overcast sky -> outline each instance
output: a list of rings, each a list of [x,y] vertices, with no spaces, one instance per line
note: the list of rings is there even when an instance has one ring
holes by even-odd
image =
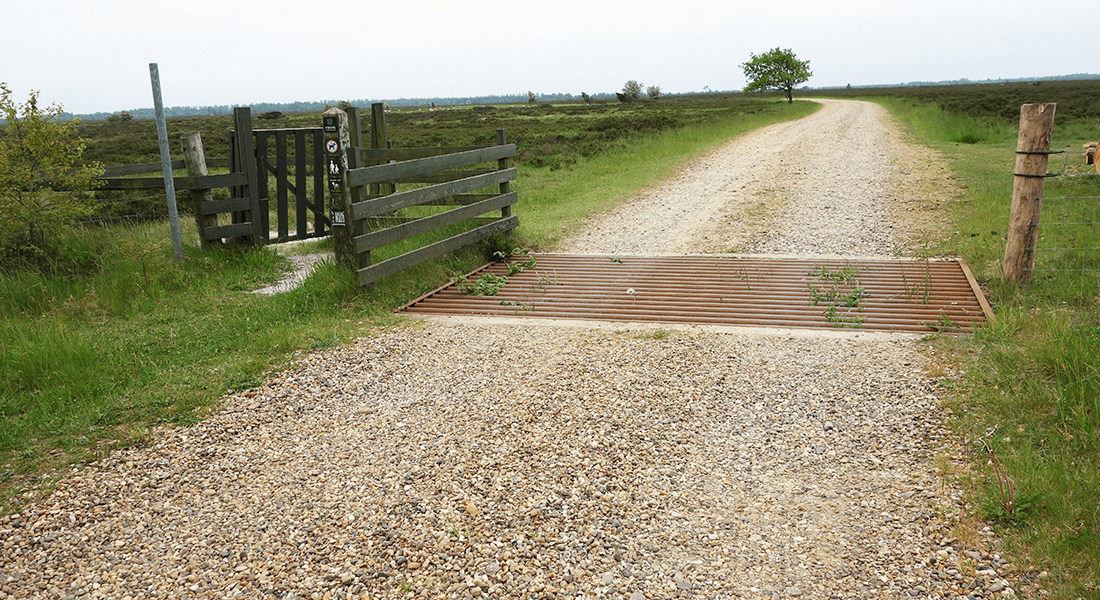
[[[1096,40],[1097,8],[1094,3],[1047,4],[1017,0],[798,0],[741,2],[553,0],[505,1],[357,0],[333,3],[235,0],[62,0],[45,4],[30,1],[6,2],[0,39],[0,76],[21,103],[31,89],[41,90],[41,99],[76,114],[153,107],[148,63],[158,62],[165,106],[240,105],[265,102],[476,96],[535,93],[617,92],[629,78],[668,93],[740,89],[746,84],[740,64],[771,47],[790,48],[811,66],[811,87],[900,83],[915,81],[1032,77],[1100,71]]]

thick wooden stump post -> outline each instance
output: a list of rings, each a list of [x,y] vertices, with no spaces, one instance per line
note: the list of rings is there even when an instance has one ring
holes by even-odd
[[[190,177],[197,177],[209,175],[205,161],[204,150],[199,132],[195,131],[181,135],[181,141],[187,174]],[[203,202],[209,202],[213,200],[212,189],[190,189],[196,224],[202,249],[207,250],[215,245],[205,237],[203,228],[217,226],[217,214],[204,215],[202,209]]]
[[[1005,277],[1022,286],[1029,282],[1034,262],[1034,253],[1037,241],[1042,196],[1048,160],[1056,103],[1041,104],[1025,104],[1021,108],[1013,195],[1003,270]]]

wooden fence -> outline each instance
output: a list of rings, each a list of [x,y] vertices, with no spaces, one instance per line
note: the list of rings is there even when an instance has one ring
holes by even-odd
[[[329,236],[330,223],[324,212],[324,170],[321,128],[252,130],[250,109],[243,107],[234,109],[234,129],[230,131],[230,157],[206,160],[200,137],[194,131],[181,137],[184,159],[172,161],[172,169],[187,169],[187,176],[173,176],[176,190],[188,190],[191,194],[193,211],[200,233],[200,240],[204,248],[219,240],[245,239],[257,245]],[[160,162],[107,168],[101,180],[101,190],[121,190],[164,189],[164,177],[131,177],[161,171]],[[275,178],[277,232],[270,231],[269,175]],[[292,196],[295,202],[295,234],[290,234],[289,205]],[[212,190],[227,187],[229,199],[214,200]],[[230,173],[209,175],[208,168],[229,169]],[[287,150],[289,140],[293,140],[295,155],[290,155]],[[269,149],[274,151],[274,157],[269,157]]]
[[[372,106],[369,141],[361,133],[358,110],[329,109],[320,128],[253,130],[249,108],[234,108],[234,130],[230,132],[230,158],[206,160],[197,132],[183,135],[184,159],[172,162],[173,169],[187,168],[187,176],[173,177],[176,189],[190,191],[203,248],[218,240],[246,239],[257,245],[334,235],[337,261],[354,266],[361,286],[518,226],[518,220],[510,211],[518,196],[509,188],[517,172],[507,164],[515,154],[515,145],[507,143],[505,130],[497,130],[497,145],[470,147],[392,148],[387,139],[383,104]],[[160,163],[108,168],[103,179],[105,190],[165,189],[163,177],[131,177],[161,171]],[[372,251],[465,222],[469,226],[463,232],[372,264]],[[269,187],[271,178],[275,180],[276,230],[271,232]],[[446,207],[439,212],[409,216],[409,208]],[[227,187],[229,199],[214,200],[212,190]],[[209,176],[207,168],[228,168],[231,173]],[[294,234],[290,234],[290,199],[294,199]],[[324,204],[327,189],[329,204],[327,213]],[[499,217],[483,216],[500,210]]]
[[[327,142],[334,142],[329,157],[330,173],[340,172],[330,182],[337,261],[355,267],[360,285],[367,285],[385,277],[518,226],[518,218],[510,213],[518,195],[510,189],[510,182],[516,178],[516,169],[508,167],[508,159],[515,155],[515,145],[507,143],[504,129],[497,130],[497,145],[481,147],[390,148],[384,136],[384,114],[381,103],[372,106],[372,148],[362,148],[352,143],[352,131],[357,129],[357,111],[351,111],[352,127],[348,123],[348,114],[336,108],[325,113],[337,126],[335,131],[326,131]],[[463,222],[472,223],[466,231],[376,263],[372,263],[372,252],[386,246]],[[428,206],[454,207],[427,215],[409,216],[401,214],[408,208]],[[500,210],[499,218],[482,216]],[[401,185],[413,188],[397,191]]]

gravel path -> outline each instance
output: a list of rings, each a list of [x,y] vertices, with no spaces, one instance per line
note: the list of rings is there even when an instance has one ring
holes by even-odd
[[[910,231],[896,232],[895,227],[908,228],[900,216],[917,199],[900,197],[898,179],[907,173],[912,157],[882,108],[871,103],[822,100],[823,108],[807,118],[758,129],[726,145],[717,152],[688,166],[680,174],[644,193],[611,214],[597,216],[591,226],[563,242],[562,251],[589,254],[635,254],[646,255],[739,252],[755,253],[842,256],[892,256],[905,253]]]
[[[61,481],[52,495],[0,521],[0,598],[683,598],[1009,598],[1018,584],[991,531],[952,527],[960,501],[933,466],[933,454],[953,446],[941,433],[936,384],[924,375],[928,362],[919,342],[907,337],[641,328],[627,325],[567,327],[555,323],[442,320],[374,332],[348,347],[306,355],[258,388],[230,395],[223,410],[193,427],[156,432],[149,448],[122,451]],[[800,212],[793,204],[832,202],[851,209],[809,239],[770,224],[738,244],[775,252],[893,253],[898,249],[887,201],[863,205],[860,195],[832,194],[833,182],[807,173],[764,174],[782,155],[743,150],[737,141],[687,171],[671,189],[707,190],[710,214],[734,214],[739,190],[764,190],[799,202],[777,204],[767,218],[815,219],[821,211]],[[848,148],[859,156],[861,188],[891,195],[890,153],[876,118],[845,103],[830,103],[817,116],[746,138],[784,145],[784,130],[843,149],[853,131],[862,140]],[[687,241],[728,243],[729,219],[694,222],[688,230],[659,229],[671,202],[655,190],[634,207],[655,209],[644,240],[633,225],[594,224],[604,246],[574,242],[594,252],[659,253],[708,250]],[[729,154],[754,154],[764,163],[738,174],[718,165]]]

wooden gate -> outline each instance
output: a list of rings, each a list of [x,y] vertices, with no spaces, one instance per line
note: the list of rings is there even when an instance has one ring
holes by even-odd
[[[322,127],[311,128],[252,130],[250,119],[237,118],[236,127],[230,134],[230,170],[255,173],[257,192],[257,213],[259,217],[253,224],[254,235],[266,243],[277,243],[323,237],[331,233],[330,222],[324,211],[325,183]],[[253,222],[250,210],[233,212],[233,223]],[[275,228],[270,227],[272,179],[275,187]],[[293,200],[294,229],[291,234],[291,205]],[[247,114],[248,108],[235,109]],[[243,190],[236,195],[243,197]]]

